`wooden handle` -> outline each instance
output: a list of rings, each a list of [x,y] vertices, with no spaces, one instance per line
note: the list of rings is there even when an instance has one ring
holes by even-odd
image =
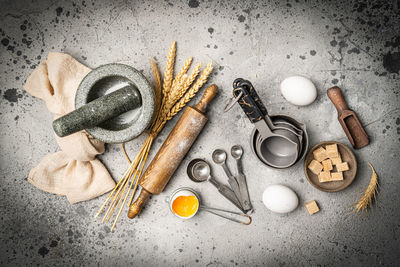
[[[198,110],[203,113],[205,113],[207,106],[213,99],[216,96],[218,87],[214,84],[212,84],[206,89],[200,101],[195,107]]]
[[[150,193],[144,189],[143,188],[138,198],[130,207],[128,213],[128,217],[132,219],[136,217],[140,212],[146,201],[149,197],[152,194]]]
[[[344,110],[349,110],[349,108],[345,100],[344,99],[340,88],[336,86],[333,87],[327,90],[327,94],[330,99],[336,108],[339,116],[341,115]]]

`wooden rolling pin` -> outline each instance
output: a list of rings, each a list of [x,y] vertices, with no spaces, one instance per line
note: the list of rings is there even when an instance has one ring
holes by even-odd
[[[207,88],[201,100],[194,108],[189,106],[186,109],[169,135],[152,161],[141,178],[140,183],[142,189],[138,198],[130,207],[128,213],[128,218],[134,218],[139,214],[143,206],[150,195],[161,193],[189,150],[202,130],[208,119],[204,114],[208,105],[215,96],[217,92],[217,86],[213,84]]]

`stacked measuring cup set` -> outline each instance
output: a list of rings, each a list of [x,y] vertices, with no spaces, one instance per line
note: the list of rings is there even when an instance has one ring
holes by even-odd
[[[308,136],[305,125],[286,115],[269,115],[266,108],[259,97],[252,84],[246,80],[239,78],[233,82],[233,98],[224,111],[228,111],[237,101],[249,119],[255,126],[250,137],[250,142],[252,150],[260,161],[270,167],[281,169],[291,167],[302,159],[306,154],[308,146]]]

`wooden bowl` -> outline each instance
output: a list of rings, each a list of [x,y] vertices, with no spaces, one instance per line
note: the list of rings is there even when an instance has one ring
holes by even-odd
[[[304,171],[307,178],[310,183],[316,188],[322,191],[329,192],[337,192],[345,189],[352,183],[355,178],[357,171],[357,163],[356,158],[352,150],[347,146],[341,143],[334,141],[326,141],[317,144],[310,150],[305,159],[304,164]],[[340,153],[343,162],[347,162],[350,170],[343,172],[343,181],[334,181],[330,182],[320,183],[317,175],[312,172],[307,167],[314,158],[313,151],[317,149],[322,146],[325,148],[326,145],[330,145],[333,144],[337,144],[339,153]],[[336,169],[335,165],[333,171]]]

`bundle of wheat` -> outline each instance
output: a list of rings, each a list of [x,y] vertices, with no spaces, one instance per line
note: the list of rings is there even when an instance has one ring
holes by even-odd
[[[209,63],[199,76],[201,66],[200,62],[188,76],[187,73],[193,61],[192,57],[188,58],[182,68],[174,78],[174,70],[176,50],[176,42],[173,42],[169,50],[163,83],[155,61],[151,61],[155,82],[155,92],[156,104],[155,115],[150,128],[148,132],[148,136],[138,154],[132,162],[126,152],[124,144],[122,145],[123,151],[130,164],[130,165],[117,184],[98,211],[95,217],[101,214],[108,204],[108,208],[103,217],[102,222],[110,220],[115,210],[119,210],[112,226],[111,231],[115,228],[118,219],[128,199],[129,207],[132,203],[150,150],[154,140],[163,128],[167,121],[173,118],[196,94],[206,82],[212,70],[212,62]]]

